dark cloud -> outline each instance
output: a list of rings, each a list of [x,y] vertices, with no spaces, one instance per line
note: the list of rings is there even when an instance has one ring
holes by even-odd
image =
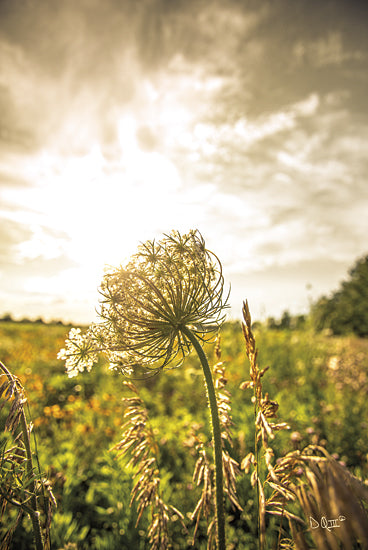
[[[79,124],[73,129],[74,141],[86,142],[86,134],[95,135],[101,140],[116,139],[114,124],[118,110],[127,106],[142,92],[142,78],[151,77],[154,81],[159,73],[180,74],[183,69],[182,59],[188,68],[199,66],[204,75],[224,78],[223,85],[201,116],[218,124],[235,121],[244,115],[253,119],[265,113],[279,109],[315,91],[317,86],[326,93],[330,90],[350,88],[355,74],[367,62],[365,41],[360,12],[340,1],[319,3],[317,7],[303,1],[256,4],[252,2],[170,2],[162,0],[150,1],[62,2],[58,3],[4,0],[0,7],[0,37],[8,45],[7,56],[20,76],[25,69],[34,80],[25,92],[26,100],[14,96],[14,89],[4,87],[0,95],[0,106],[6,115],[0,131],[3,140],[24,146],[40,147],[65,124],[69,117],[80,117]],[[358,64],[352,74],[319,67],[316,60],[324,58],[327,64],[336,64],[336,59]],[[361,86],[355,85],[357,101],[364,102],[365,81],[363,76]],[[358,50],[357,34],[363,42]]]
[[[4,2],[0,3],[0,59],[4,59],[3,72],[8,67],[6,79],[0,94],[0,106],[3,114],[0,135],[4,141],[13,142],[21,146],[40,148],[59,132],[71,116],[75,118],[74,135],[79,136],[79,141],[85,141],[84,132],[102,137],[110,132],[109,128],[117,105],[125,105],[135,96],[137,81],[137,70],[135,35],[137,26],[133,6],[124,1],[117,10],[112,3],[89,2],[84,3],[64,2],[57,3],[41,2]]]
[[[368,13],[368,8],[359,10],[353,4],[342,0],[319,3],[304,1],[286,1],[262,3],[263,11],[256,24],[238,44],[229,61],[229,70],[235,64],[238,74],[235,82],[223,97],[224,109],[230,116],[237,109],[252,117],[279,109],[319,89],[323,94],[336,89],[353,89],[357,95],[364,93],[368,64],[368,40],[362,12]],[[356,81],[356,73],[360,74],[361,83]]]
[[[31,148],[32,142],[32,131],[24,121],[20,120],[20,118],[17,106],[12,96],[11,90],[4,85],[0,85],[0,112],[1,116],[0,121],[0,148],[10,151],[15,150],[22,150],[26,152]]]
[[[128,45],[134,33],[134,10],[131,2],[121,2],[118,10],[111,2],[87,2],[83,1],[76,3],[69,0],[53,3],[46,1],[32,2],[31,0],[19,1],[1,1],[0,11],[1,21],[1,34],[12,44],[25,50],[30,61],[39,72],[53,77],[57,79],[72,66],[81,71],[82,80],[92,72],[99,73],[102,69],[103,59],[108,72],[110,58],[116,56],[116,47]]]

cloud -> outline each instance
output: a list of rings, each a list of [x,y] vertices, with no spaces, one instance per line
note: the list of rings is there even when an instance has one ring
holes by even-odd
[[[31,185],[31,182],[23,176],[16,174],[13,170],[9,170],[9,167],[5,166],[5,162],[3,168],[4,169],[0,170],[0,184],[3,189],[4,187],[11,188],[16,188],[20,187],[23,188]],[[4,208],[4,202],[3,205]]]
[[[26,4],[20,9],[11,9],[8,2],[2,3],[2,15],[0,51],[2,93],[0,98],[8,115],[2,130],[3,137],[19,146],[40,149],[47,143],[48,149],[62,146],[65,152],[79,150],[85,152],[91,139],[108,145],[116,141],[116,120],[130,110],[139,108],[147,115],[147,90],[144,81],[156,91],[159,101],[155,101],[155,109],[162,109],[162,102],[172,101],[174,112],[180,103],[197,112],[215,92],[225,75],[233,77],[236,66],[230,72],[229,61],[236,61],[235,52],[239,41],[248,35],[262,16],[262,11],[243,11],[229,3],[219,6],[191,2],[186,4],[174,3],[164,8],[160,2],[119,2],[107,1],[102,5],[98,2],[82,3],[62,2],[54,11],[46,1],[31,7]],[[198,86],[194,81],[196,73]],[[154,122],[160,122],[159,115]]]
[[[307,64],[317,67],[322,67],[330,65],[340,65],[348,61],[361,60],[365,58],[366,54],[359,50],[350,50],[345,48],[343,42],[343,38],[340,32],[330,31],[325,37],[306,43],[298,42],[294,45],[293,52],[298,63],[302,65]]]
[[[30,237],[30,232],[29,227],[23,224],[20,224],[12,220],[3,219],[1,224],[0,243],[0,256],[1,262],[3,266],[13,261],[13,256],[15,248],[18,244],[24,241]]]
[[[67,257],[66,252],[68,241],[65,231],[56,231],[47,226],[43,226],[38,223],[25,223],[19,220],[23,217],[20,212],[16,217],[8,213],[3,216],[2,220],[0,238],[0,256],[3,267],[0,271],[5,272],[5,266],[9,267],[10,265],[23,266],[27,275],[29,276],[34,266],[44,270],[46,265],[53,265],[53,261],[60,259],[60,266],[65,266]]]
[[[104,262],[118,263],[134,250],[137,242],[177,227],[183,231],[197,226],[223,260],[228,274],[241,284],[242,274],[248,273],[254,283],[263,269],[269,278],[274,265],[282,286],[289,265],[292,276],[296,267],[329,258],[332,263],[344,262],[362,252],[367,228],[364,213],[368,200],[364,176],[367,170],[365,147],[367,138],[366,77],[367,40],[361,12],[338,0],[322,4],[316,11],[305,0],[256,3],[141,0],[67,1],[53,5],[45,1],[16,3],[5,0],[0,3],[0,107],[3,113],[0,124],[0,162],[3,226],[2,256],[9,260],[6,277],[16,273],[12,298],[21,307],[16,288],[30,306],[38,299],[45,311],[59,299],[60,310],[83,300],[76,294],[95,288]]]
[[[48,148],[68,144],[70,150],[85,150],[91,138],[101,140],[114,138],[113,122],[117,105],[127,105],[134,95],[137,82],[138,66],[132,40],[134,36],[134,24],[130,26],[126,11],[103,10],[98,2],[87,9],[69,2],[58,4],[56,11],[47,2],[41,2],[29,9],[25,4],[21,10],[4,10],[0,48],[1,76],[2,92],[0,96],[7,117],[3,123],[2,135],[15,143],[23,139],[23,147],[39,149],[47,143]]]

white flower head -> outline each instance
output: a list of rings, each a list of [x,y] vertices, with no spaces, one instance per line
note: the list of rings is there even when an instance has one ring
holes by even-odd
[[[65,361],[65,365],[68,376],[71,377],[77,376],[79,372],[83,372],[85,370],[90,371],[93,365],[98,359],[98,354],[97,354],[94,340],[88,334],[84,335],[81,334],[81,330],[77,328],[72,328],[69,333],[69,336],[65,343],[66,347],[59,351],[57,358]]]

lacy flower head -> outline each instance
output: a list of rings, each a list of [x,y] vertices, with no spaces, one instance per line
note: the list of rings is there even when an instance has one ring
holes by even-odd
[[[85,369],[90,369],[100,351],[107,356],[111,367],[133,377],[157,372],[166,367],[177,367],[191,350],[191,343],[187,335],[187,328],[202,341],[210,339],[223,321],[228,299],[223,297],[224,283],[221,264],[216,255],[206,249],[204,240],[198,230],[182,235],[178,232],[173,232],[158,241],[148,241],[140,246],[137,253],[133,255],[125,266],[109,270],[104,276],[100,289],[100,322],[91,326],[83,337],[80,333],[71,332],[65,349],[60,352],[58,357],[66,361],[68,375],[73,376]]]

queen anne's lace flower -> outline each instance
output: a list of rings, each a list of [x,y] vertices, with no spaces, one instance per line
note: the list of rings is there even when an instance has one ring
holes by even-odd
[[[87,335],[81,336],[81,330],[76,328],[72,328],[69,333],[69,338],[65,341],[66,348],[59,351],[57,358],[65,361],[65,365],[68,376],[71,377],[77,376],[79,372],[83,372],[85,370],[90,371],[94,363],[98,361],[98,356],[96,352],[96,348],[94,340]]]
[[[202,341],[209,340],[223,320],[227,300],[223,298],[223,279],[221,263],[213,253],[207,250],[201,234],[196,230],[184,235],[174,231],[157,242],[148,241],[140,246],[137,252],[124,267],[113,269],[106,273],[101,284],[100,323],[92,325],[85,336],[86,343],[82,346],[83,336],[78,333],[68,338],[66,351],[60,352],[59,357],[66,360],[67,372],[72,376],[85,368],[90,369],[98,350],[105,353],[112,367],[128,375],[136,376],[151,372],[156,372],[168,366],[178,366],[191,348],[191,343],[183,330],[186,326]]]

